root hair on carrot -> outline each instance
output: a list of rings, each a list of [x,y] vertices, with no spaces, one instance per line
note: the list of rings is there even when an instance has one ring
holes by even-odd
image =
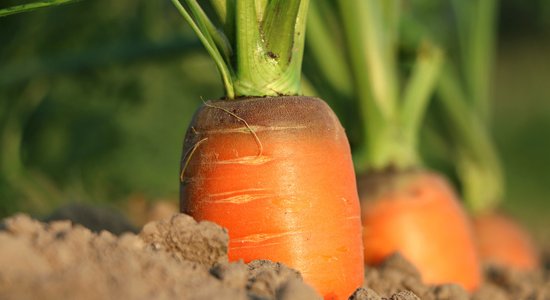
[[[223,111],[227,113],[235,118],[239,121],[243,123],[253,136],[255,140],[258,145],[258,152],[257,157],[261,156],[263,153],[263,146],[258,136],[245,119],[242,118],[227,109],[210,104],[206,102],[203,102],[206,107],[208,107],[218,109]]]

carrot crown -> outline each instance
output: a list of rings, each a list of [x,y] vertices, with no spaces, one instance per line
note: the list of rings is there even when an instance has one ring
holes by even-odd
[[[208,0],[208,9],[213,12],[209,17],[196,0],[183,0],[185,5],[181,4],[179,0],[171,0],[195,32],[216,64],[223,81],[227,98],[232,99],[245,96],[264,96],[295,95],[300,93],[301,68],[304,44],[306,17],[309,0]]]

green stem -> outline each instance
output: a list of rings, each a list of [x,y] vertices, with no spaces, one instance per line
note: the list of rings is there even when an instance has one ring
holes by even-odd
[[[384,118],[390,119],[395,116],[395,108],[398,97],[397,83],[394,65],[388,60],[396,53],[395,49],[387,48],[390,44],[387,40],[385,25],[383,18],[381,3],[376,0],[341,0],[339,2],[349,47],[352,49],[359,50],[359,54],[351,55],[353,56],[357,55],[366,56],[366,59],[361,59],[362,64],[355,68],[356,72],[367,72],[371,84],[370,88],[373,96],[369,97],[368,101],[374,101]]]
[[[503,173],[499,159],[491,139],[489,130],[490,92],[491,76],[495,38],[496,8],[497,4],[496,0],[472,1],[453,0],[452,4],[456,15],[459,39],[459,47],[461,55],[460,65],[463,78],[459,78],[456,71],[451,66],[447,66],[440,82],[439,93],[445,115],[449,118],[450,132],[456,157],[456,170],[462,184],[463,197],[471,210],[475,213],[490,209],[500,203],[504,194],[504,180]]]
[[[308,17],[307,33],[308,37],[307,42],[310,55],[314,57],[315,65],[319,70],[327,79],[327,83],[334,89],[339,91],[334,94],[351,95],[353,91],[353,82],[349,72],[350,72],[346,59],[338,40],[334,40],[337,33],[331,31],[330,25],[334,25],[335,20],[329,18],[334,16],[329,12],[334,8],[323,1],[312,1]]]
[[[418,51],[418,55],[413,72],[408,84],[405,88],[401,110],[401,127],[403,131],[404,139],[411,149],[417,150],[420,126],[428,103],[438,79],[443,61],[443,53],[439,48],[429,42],[424,42]],[[417,161],[418,159],[413,158],[412,161]],[[416,151],[411,154],[416,156]]]
[[[420,164],[417,152],[417,137],[423,115],[434,87],[434,83],[442,61],[442,53],[433,46],[425,46],[421,49],[416,67],[402,95],[399,89],[397,59],[397,44],[400,2],[396,0],[381,1],[371,0],[339,0],[342,21],[345,29],[355,87],[360,104],[364,130],[366,137],[361,148],[356,151],[354,157],[358,171],[384,169],[390,167],[400,169],[407,169]]]
[[[390,89],[387,85],[392,83],[385,80],[388,76],[382,61],[385,43],[383,39],[383,35],[379,32],[382,25],[380,18],[380,10],[371,10],[369,6],[370,2],[357,0],[343,0],[338,2],[346,38],[346,42],[349,53],[350,66],[353,76],[355,92],[358,101],[362,125],[365,136],[359,148],[354,151],[354,161],[356,168],[359,172],[384,164],[384,152],[391,140],[387,138],[392,136],[388,127],[389,121],[394,116],[394,99],[388,97],[388,93],[380,91]],[[376,69],[379,69],[379,78],[378,83],[383,83],[382,87],[378,85],[378,94],[375,90],[376,84],[372,78]],[[379,63],[374,65],[370,63],[373,59]]]
[[[225,32],[228,41],[233,41],[235,36],[235,0],[210,0],[210,2],[215,11],[218,18],[223,27],[223,31]]]
[[[45,0],[41,1],[36,1],[31,3],[12,6],[6,8],[0,9],[0,17],[3,17],[15,14],[32,11],[37,9],[49,7],[53,6],[57,6],[81,1],[83,0]]]
[[[483,122],[488,122],[490,109],[490,82],[492,68],[495,39],[496,10],[497,6],[496,0],[473,1],[471,0],[454,0],[452,3],[456,15],[459,39],[459,46],[461,50],[461,64],[467,93],[471,96],[467,100],[472,103],[476,112],[480,114]]]
[[[470,89],[472,93],[476,112],[479,112],[483,121],[487,122],[490,112],[490,98],[491,75],[495,40],[496,4],[496,0],[484,0],[482,1],[477,1],[476,9],[477,13],[476,21],[470,32],[472,39],[469,44],[470,47],[468,65],[469,70],[468,75]]]
[[[292,45],[294,42],[294,34],[296,19],[301,2],[300,0],[273,0],[268,2],[267,13],[262,24],[263,32],[263,38],[265,41],[265,45],[271,56],[277,57],[281,65],[289,64],[292,56]],[[285,15],[289,15],[292,17],[282,17]],[[288,38],[289,34],[293,38]]]
[[[237,85],[238,94],[258,94],[264,87],[259,87],[254,84],[255,80],[255,76],[260,74],[255,68],[261,67],[261,61],[258,65],[256,60],[261,60],[265,55],[264,50],[260,41],[260,30],[257,24],[256,13],[256,9],[255,5],[251,5],[243,0],[237,0],[236,9],[236,31],[238,35],[236,41],[237,69],[237,77],[239,78]]]
[[[246,0],[237,0],[224,3],[214,0],[210,1],[224,28],[224,34],[215,28],[196,0],[185,0],[189,11],[181,5],[178,0],[172,0],[184,18],[191,26],[202,42],[220,70],[226,89],[226,97],[233,100],[235,97],[292,95],[300,93],[301,67],[303,53],[306,18],[309,0],[258,0],[254,1]]]
[[[398,59],[398,50],[400,22],[402,0],[385,0],[380,1],[383,13],[383,24],[382,26],[385,43],[385,59],[386,67],[389,71],[389,75],[388,79],[392,81],[388,83],[388,85],[395,100],[399,97],[399,84],[397,57]]]
[[[261,27],[256,20],[256,6],[247,1],[242,0],[237,2],[237,17],[236,26],[238,35],[237,40],[237,68],[236,91],[237,96],[265,96],[294,95],[300,93],[301,69],[303,54],[307,9],[309,0],[280,0],[269,2],[266,8],[266,13],[262,14],[265,18]]]
[[[199,38],[212,58],[215,62],[221,75],[224,86],[226,91],[226,95],[229,99],[233,99],[235,97],[233,80],[232,79],[232,73],[229,67],[228,68],[228,63],[223,60],[223,57],[220,52],[216,45],[212,39],[209,35],[208,31],[203,28],[206,26],[201,26],[195,22],[191,16],[185,8],[181,4],[178,0],[172,0],[172,2],[176,7],[180,13],[192,28],[195,33]],[[195,0],[186,0],[189,5],[197,5]],[[199,16],[194,16],[200,18],[200,14]]]
[[[461,88],[457,76],[448,64],[442,74],[438,89],[439,99],[451,131],[449,135],[453,137],[452,141],[457,157],[457,172],[463,187],[463,196],[470,209],[474,212],[482,211],[494,206],[501,201],[504,190],[504,180],[499,160],[497,154],[485,125],[476,111],[468,106],[467,97]]]

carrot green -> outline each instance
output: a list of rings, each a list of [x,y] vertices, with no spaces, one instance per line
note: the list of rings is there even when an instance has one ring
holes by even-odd
[[[182,5],[179,0],[171,0],[195,32],[215,62],[224,83],[226,97],[230,99],[249,96],[263,96],[296,95],[300,93],[301,69],[305,32],[306,17],[309,0],[274,0],[270,1],[262,0],[251,1],[229,0],[214,0],[208,1],[213,12],[209,17],[196,0],[184,0]]]

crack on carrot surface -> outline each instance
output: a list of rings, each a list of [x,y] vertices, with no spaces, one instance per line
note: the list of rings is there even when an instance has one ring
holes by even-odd
[[[207,202],[216,203],[218,203],[223,204],[221,203],[241,204],[251,202],[256,200],[273,198],[274,194],[246,194],[242,195],[238,195],[219,199],[212,199],[212,197],[211,196],[209,201],[208,199]]]
[[[261,192],[270,190],[272,189],[262,188],[247,188],[249,189],[244,189],[228,191],[227,192],[215,193],[211,194],[210,197],[224,196],[233,194],[251,192]]]
[[[244,237],[238,238],[233,239],[232,242],[237,243],[260,243],[268,240],[273,239],[279,238],[292,235],[300,234],[305,233],[302,231],[286,231],[288,232],[270,234],[268,233],[264,233],[252,234]],[[231,248],[242,248],[244,247],[234,246]]]

